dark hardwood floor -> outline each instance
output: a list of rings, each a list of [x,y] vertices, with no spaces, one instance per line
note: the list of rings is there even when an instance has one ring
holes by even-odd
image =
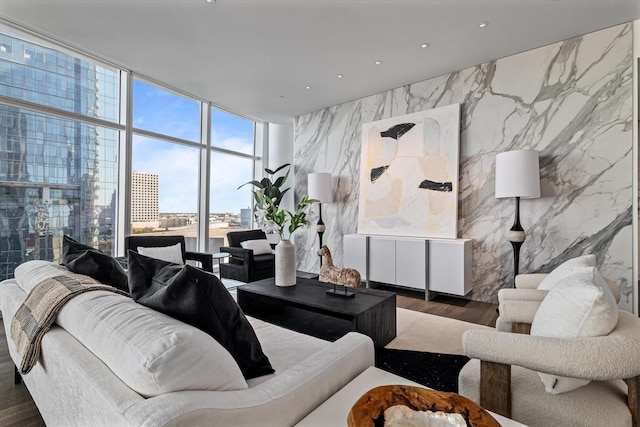
[[[14,385],[14,366],[8,351],[3,319],[0,319],[0,426],[7,427],[22,427],[41,426],[45,425],[39,413],[24,384]],[[431,301],[424,301],[424,293],[400,290],[393,288],[379,287],[397,292],[397,306],[403,308],[456,319],[481,325],[494,326],[497,316],[496,309],[497,305],[445,296],[437,296]]]
[[[390,290],[396,292],[397,296],[396,306],[398,307],[455,319],[468,322],[487,326],[494,327],[498,316],[497,310],[498,305],[477,301],[468,300],[444,295],[437,295],[430,301],[424,301],[424,292],[414,291],[408,291],[390,287],[379,286],[378,289]]]

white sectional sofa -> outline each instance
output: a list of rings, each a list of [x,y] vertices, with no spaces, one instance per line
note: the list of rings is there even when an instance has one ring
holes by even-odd
[[[374,348],[370,337],[352,332],[332,343],[282,328],[254,319],[249,319],[276,373],[245,381],[229,353],[212,338],[199,330],[134,302],[125,296],[103,291],[92,291],[75,297],[64,306],[51,330],[44,335],[39,362],[23,379],[48,426],[288,426],[296,423],[367,368],[374,365]],[[35,283],[45,278],[66,273],[64,267],[42,261],[32,261],[19,267],[16,278],[0,282],[0,301],[10,354],[15,363],[19,361],[10,333],[11,319]]]

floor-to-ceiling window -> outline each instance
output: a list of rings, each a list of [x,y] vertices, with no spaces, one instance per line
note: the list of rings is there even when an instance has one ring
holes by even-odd
[[[134,234],[180,234],[185,236],[189,250],[197,250],[198,226],[198,211],[200,164],[200,151],[206,148],[206,141],[201,141],[201,103],[139,79],[133,79],[133,134],[132,157],[131,198],[131,225],[130,232]]]
[[[117,189],[119,110],[120,72],[114,69],[25,38],[18,34],[2,30],[0,37],[0,279],[11,277],[16,266],[30,259],[54,260],[60,257],[62,235],[67,234],[82,242],[111,252],[114,239],[115,193]]]
[[[226,232],[230,229],[250,229],[252,225],[252,192],[253,186],[244,184],[253,180],[256,157],[254,157],[256,135],[254,122],[228,113],[223,111],[212,108],[211,113],[211,144],[212,148],[210,160],[211,165],[209,207],[210,214],[209,223],[209,233],[215,245],[226,244]]]
[[[131,198],[131,232],[137,234],[180,234],[185,236],[189,250],[206,249],[213,252],[226,243],[226,233],[231,230],[252,228],[252,198],[251,187],[237,188],[253,179],[256,159],[255,150],[255,122],[221,110],[139,79],[133,79],[133,136]],[[208,216],[199,212],[199,189],[209,185]],[[202,227],[198,224],[201,220],[207,222],[206,233],[209,239],[207,245],[198,244],[198,238],[202,239]],[[203,155],[209,162],[209,182],[200,181],[206,173],[200,160]],[[202,121],[204,109],[210,118],[210,127]]]
[[[30,259],[60,260],[62,236],[66,234],[81,242],[116,255],[116,239],[130,233],[178,233],[187,236],[189,248],[216,250],[230,229],[251,227],[251,195],[248,187],[237,190],[238,186],[252,179],[260,163],[260,151],[256,151],[256,130],[261,124],[215,108],[209,103],[140,77],[134,71],[122,69],[0,22],[0,279],[11,277],[16,266]],[[127,189],[131,206],[120,206],[118,194]],[[130,96],[133,108],[128,116],[122,107]],[[115,222],[124,216],[132,219],[124,224]],[[122,170],[132,170],[121,183]],[[127,140],[132,142],[129,150],[121,149]],[[130,158],[122,158],[120,153],[132,153]],[[128,127],[125,117],[132,117]]]

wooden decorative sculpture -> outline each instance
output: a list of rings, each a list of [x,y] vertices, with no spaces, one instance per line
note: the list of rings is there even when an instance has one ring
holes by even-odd
[[[317,254],[323,257],[322,265],[320,269],[319,281],[335,284],[333,291],[327,291],[327,293],[345,297],[352,297],[356,294],[352,292],[347,292],[346,287],[350,287],[354,288],[361,285],[361,275],[357,270],[350,268],[341,268],[334,266],[332,259],[331,253],[326,245],[322,245]],[[340,292],[336,291],[335,285],[341,285],[345,287],[344,292]]]

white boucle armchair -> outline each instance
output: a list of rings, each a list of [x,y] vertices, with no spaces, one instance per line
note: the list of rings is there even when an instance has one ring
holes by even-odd
[[[471,360],[461,371],[459,377],[459,393],[473,400],[488,409],[530,426],[640,426],[638,418],[639,408],[638,396],[640,368],[640,318],[626,311],[619,311],[618,324],[608,336],[581,338],[552,338],[528,335],[529,327],[542,300],[547,292],[535,289],[541,278],[526,277],[529,287],[501,290],[497,331],[469,330],[463,336],[463,351]],[[589,384],[569,392],[555,395],[546,392],[537,372],[593,380]]]

